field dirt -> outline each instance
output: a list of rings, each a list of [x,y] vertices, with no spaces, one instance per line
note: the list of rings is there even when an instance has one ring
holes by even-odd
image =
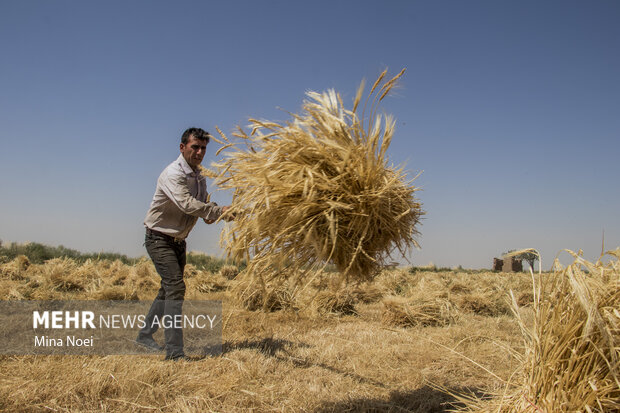
[[[187,299],[223,299],[223,355],[193,361],[163,362],[163,355],[135,356],[0,356],[0,411],[119,412],[271,411],[332,412],[355,411],[388,411],[439,412],[448,411],[455,400],[448,392],[486,394],[500,392],[519,364],[513,350],[522,348],[522,336],[507,303],[508,292],[513,290],[527,318],[531,291],[531,277],[524,273],[513,274],[484,272],[411,272],[401,268],[384,272],[372,283],[349,288],[354,306],[353,314],[323,311],[308,300],[317,295],[315,290],[297,298],[294,305],[277,312],[247,311],[233,293],[234,280],[190,268],[186,270]],[[81,264],[65,259],[55,259],[41,265],[25,265],[17,260],[0,265],[0,299],[129,299],[152,300],[160,281],[150,262],[145,260],[133,266],[107,261],[91,261]]]

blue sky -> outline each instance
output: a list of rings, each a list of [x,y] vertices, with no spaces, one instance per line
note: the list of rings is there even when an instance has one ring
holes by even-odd
[[[384,101],[383,110],[397,117],[397,128],[388,156],[413,174],[424,171],[416,183],[424,189],[418,193],[427,213],[420,230],[421,250],[414,250],[409,258],[415,265],[490,267],[493,257],[511,248],[533,247],[541,250],[546,268],[561,249],[583,249],[587,258],[597,258],[604,228],[607,248],[620,246],[620,162],[620,3],[613,1],[371,1],[129,1],[22,1],[0,2],[0,238],[4,241],[35,241],[87,251],[113,251],[135,256],[143,255],[143,223],[160,171],[177,156],[179,136],[189,126],[228,131],[254,117],[283,121],[289,118],[280,108],[297,113],[307,90],[337,89],[351,103],[361,78],[371,81],[387,66],[394,75],[404,66],[408,69],[396,93]],[[220,225],[209,226],[199,223],[188,240],[188,249],[217,254]],[[212,199],[226,204],[231,194],[214,191]],[[213,144],[203,164],[216,160]]]

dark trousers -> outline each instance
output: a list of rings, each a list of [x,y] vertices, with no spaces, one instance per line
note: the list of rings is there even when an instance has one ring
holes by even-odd
[[[182,328],[175,328],[173,321],[176,317],[182,317],[182,308],[185,292],[185,284],[183,278],[183,273],[186,262],[186,241],[175,241],[173,237],[147,230],[145,241],[145,246],[149,255],[153,262],[157,271],[161,278],[161,286],[146,316],[145,322],[146,326],[138,333],[142,337],[151,337],[158,329],[160,325],[164,328],[166,357],[175,357],[184,355],[183,346],[183,333]],[[155,322],[156,317],[159,323]]]

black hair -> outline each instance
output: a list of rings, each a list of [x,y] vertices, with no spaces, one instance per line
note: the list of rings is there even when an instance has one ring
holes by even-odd
[[[190,136],[194,136],[197,139],[202,140],[206,140],[206,143],[209,143],[209,133],[200,128],[196,128],[192,127],[185,130],[182,136],[181,143],[186,144],[187,144],[190,138]]]

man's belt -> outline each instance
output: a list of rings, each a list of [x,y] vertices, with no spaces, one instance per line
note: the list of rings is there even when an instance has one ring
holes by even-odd
[[[156,235],[167,239],[174,242],[180,243],[184,241],[184,239],[174,237],[156,230],[151,229],[147,227],[145,232],[149,235]]]

